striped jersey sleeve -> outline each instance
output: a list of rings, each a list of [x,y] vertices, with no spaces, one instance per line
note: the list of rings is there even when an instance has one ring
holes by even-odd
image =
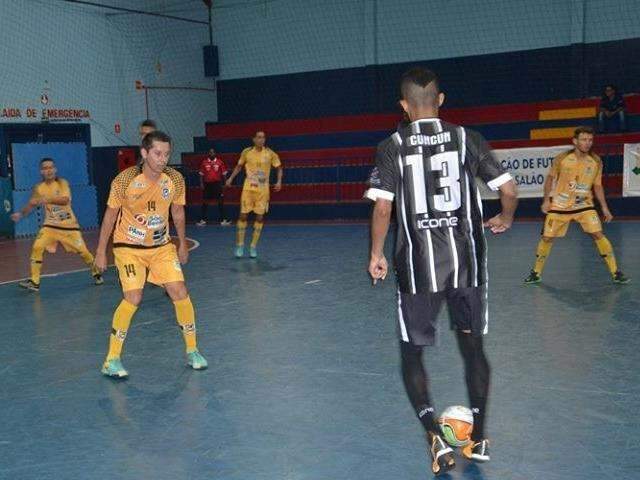
[[[398,187],[399,173],[395,158],[397,153],[394,143],[389,138],[379,144],[376,153],[375,165],[369,177],[368,184],[368,188],[365,193],[365,197],[374,201],[381,199],[392,201],[394,200],[396,191]]]
[[[513,179],[512,176],[504,169],[481,134],[473,130],[465,129],[467,136],[467,148],[470,154],[469,157],[470,166],[472,173],[483,181],[491,190],[496,191],[504,184]]]

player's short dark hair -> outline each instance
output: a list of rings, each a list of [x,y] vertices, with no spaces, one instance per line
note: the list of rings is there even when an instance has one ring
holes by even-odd
[[[403,99],[412,104],[422,106],[432,106],[436,101],[437,95],[440,93],[439,80],[435,72],[423,67],[414,67],[404,73],[401,78],[400,85],[400,92]],[[425,88],[432,84],[432,88]]]
[[[151,132],[144,136],[142,140],[142,148],[148,151],[152,146],[154,141],[162,142],[171,144],[172,142],[171,137],[167,134],[159,130],[154,130],[156,131]]]
[[[253,138],[257,137],[259,133],[261,133],[265,135],[266,138],[266,132],[264,130],[258,129],[260,130],[256,130],[252,138]]]
[[[576,128],[574,132],[573,138],[577,139],[580,135],[581,134],[588,134],[594,136],[595,132],[593,128],[588,126],[581,126],[577,128]]]
[[[55,163],[54,159],[50,157],[45,157],[41,159],[40,164],[42,167],[42,164],[46,162],[50,162]]]
[[[156,129],[157,129],[157,125],[156,122],[150,119],[145,119],[140,123],[139,127],[150,127]]]

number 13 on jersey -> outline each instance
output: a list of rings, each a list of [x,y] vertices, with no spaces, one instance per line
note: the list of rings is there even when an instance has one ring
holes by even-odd
[[[409,155],[405,157],[405,170],[408,166],[411,170],[413,193],[413,213],[418,214],[425,214],[429,212],[429,206],[433,210],[441,212],[455,211],[461,207],[461,195],[459,159],[457,150],[435,154],[428,158],[429,166],[428,172],[435,175],[435,192],[428,192],[427,179],[425,175],[425,157],[421,154]]]

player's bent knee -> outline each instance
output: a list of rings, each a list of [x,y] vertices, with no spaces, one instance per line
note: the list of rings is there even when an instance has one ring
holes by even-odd
[[[543,241],[547,243],[551,243],[555,240],[551,237],[544,237],[543,235],[542,240]]]
[[[185,300],[188,296],[188,292],[186,286],[184,282],[172,282],[165,284],[165,286],[167,293],[172,300],[173,301]]]
[[[139,306],[142,300],[142,294],[143,294],[142,290],[131,290],[123,292],[124,299],[129,303],[135,306]]]
[[[604,238],[604,235],[602,231],[598,231],[600,232],[594,232],[590,233],[590,234],[594,240],[598,240]]]

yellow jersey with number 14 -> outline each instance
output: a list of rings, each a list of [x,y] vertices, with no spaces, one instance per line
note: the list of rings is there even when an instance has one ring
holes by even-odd
[[[157,181],[152,181],[143,174],[140,167],[134,166],[123,171],[113,180],[107,205],[111,208],[121,209],[115,228],[113,238],[114,247],[123,246],[138,248],[151,248],[165,245],[170,241],[169,230],[169,216],[171,204],[185,205],[185,182],[181,174],[173,168],[166,167]]]

